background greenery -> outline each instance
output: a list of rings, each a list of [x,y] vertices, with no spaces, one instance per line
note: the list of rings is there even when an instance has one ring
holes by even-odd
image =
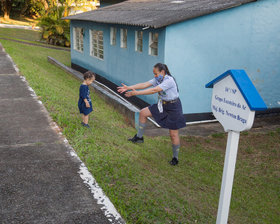
[[[62,18],[67,16],[71,13],[87,11],[96,9],[96,7],[93,3],[97,4],[100,1],[96,0],[87,1],[89,0],[0,0],[0,11],[3,15],[3,18],[0,17],[0,23],[18,25],[31,25],[33,28],[36,24],[41,27],[41,32],[40,39],[44,41],[49,44],[70,47],[70,26],[68,20],[63,20]]]

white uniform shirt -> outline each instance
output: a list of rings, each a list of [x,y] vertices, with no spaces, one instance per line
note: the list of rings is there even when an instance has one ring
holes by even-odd
[[[159,95],[162,100],[166,101],[170,101],[175,99],[179,97],[179,93],[178,92],[176,83],[173,77],[169,76],[170,75],[165,75],[163,80],[162,82],[158,82],[154,77],[153,79],[149,81],[153,86],[154,87],[158,86],[164,91],[159,92]]]

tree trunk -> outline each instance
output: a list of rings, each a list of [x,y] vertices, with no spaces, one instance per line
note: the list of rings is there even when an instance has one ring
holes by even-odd
[[[4,20],[9,20],[9,15],[7,11],[4,11]]]
[[[1,6],[3,7],[1,7],[4,14],[4,19],[7,20],[9,19],[11,9],[12,5],[12,0],[1,0]]]

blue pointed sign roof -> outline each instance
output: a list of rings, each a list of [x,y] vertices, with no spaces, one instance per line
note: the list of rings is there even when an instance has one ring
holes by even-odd
[[[233,79],[240,91],[246,101],[248,105],[252,111],[257,111],[266,110],[267,108],[266,104],[265,103],[259,94],[257,90],[248,76],[244,70],[229,70],[227,71],[210,82],[204,87],[209,88],[213,88],[214,84],[215,84],[220,81],[224,78],[230,75]]]

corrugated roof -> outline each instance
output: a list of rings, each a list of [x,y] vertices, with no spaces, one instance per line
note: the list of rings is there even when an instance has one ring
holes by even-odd
[[[110,6],[72,16],[66,17],[63,19],[78,20],[91,21],[103,23],[118,24],[130,25],[147,27],[158,28],[183,21],[231,8],[236,7],[251,2],[258,1],[256,0],[127,0],[127,1]]]

